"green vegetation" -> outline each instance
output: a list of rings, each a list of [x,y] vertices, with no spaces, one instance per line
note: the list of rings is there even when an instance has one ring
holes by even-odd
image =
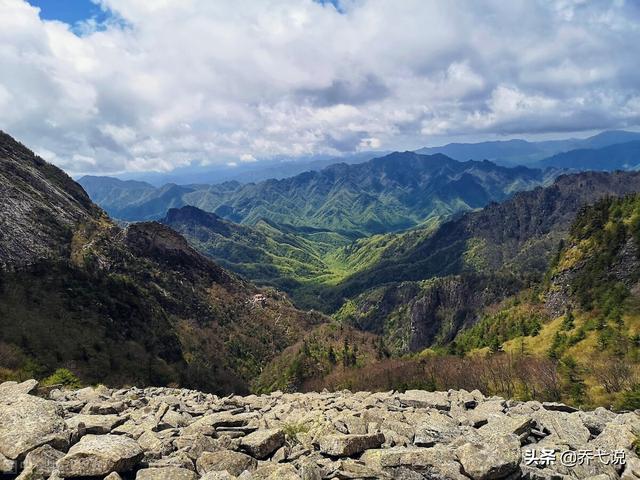
[[[47,387],[59,386],[70,389],[77,389],[82,387],[82,383],[80,379],[76,376],[69,370],[65,368],[59,368],[51,375],[43,380],[42,379],[41,385]]]
[[[385,358],[389,355],[381,338],[333,323],[329,323],[318,327],[305,336],[301,341],[288,348],[265,369],[253,384],[253,390],[260,393],[276,390],[291,391],[304,390],[309,382],[313,382],[337,370],[345,371],[354,368],[359,368],[372,362],[376,359]]]
[[[475,349],[481,349],[490,346],[494,351],[506,341],[523,336],[537,336],[543,325],[549,318],[541,304],[531,304],[521,300],[520,296],[504,302],[499,311],[492,313],[488,312],[473,326],[460,332],[450,346],[451,351],[457,354],[463,354]]]

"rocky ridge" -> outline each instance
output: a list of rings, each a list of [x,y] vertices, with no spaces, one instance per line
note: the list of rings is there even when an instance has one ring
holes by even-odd
[[[45,397],[35,395],[37,381],[9,382],[0,385],[0,468],[9,478],[55,480],[70,478],[211,480],[218,479],[442,479],[586,479],[595,480],[640,478],[640,461],[635,451],[640,425],[639,412],[616,413],[600,408],[586,413],[558,403],[520,402],[485,396],[478,391],[429,392],[417,390],[403,392],[327,392],[220,397],[195,391],[167,388],[130,388],[115,390],[100,386],[73,391],[53,390]]]

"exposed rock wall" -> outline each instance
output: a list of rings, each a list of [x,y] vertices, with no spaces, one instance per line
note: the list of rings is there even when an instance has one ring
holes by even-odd
[[[640,478],[640,461],[633,450],[640,427],[639,413],[616,414],[601,408],[591,412],[578,411],[561,404],[507,401],[496,397],[487,398],[477,391],[352,393],[347,391],[335,393],[283,394],[220,397],[195,391],[161,388],[111,390],[103,387],[67,392],[53,390],[47,400],[30,394],[37,384],[33,380],[22,384],[8,383],[0,385],[0,468],[23,479],[100,478],[114,480],[121,478],[150,479],[374,479],[588,479],[595,480]],[[573,461],[579,453],[584,457],[582,462]]]

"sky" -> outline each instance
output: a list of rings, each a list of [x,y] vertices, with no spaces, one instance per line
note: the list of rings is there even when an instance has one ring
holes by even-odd
[[[424,0],[238,0],[234,2],[201,0],[0,0],[0,129],[18,138],[45,158],[73,174],[166,171],[192,164],[241,164],[280,156],[337,155],[369,150],[404,150],[456,141],[516,138],[555,138],[584,135],[606,129],[638,129],[640,125],[640,0],[461,0],[453,2]]]

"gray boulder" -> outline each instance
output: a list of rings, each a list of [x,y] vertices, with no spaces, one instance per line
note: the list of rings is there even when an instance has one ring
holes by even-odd
[[[267,430],[258,430],[244,437],[241,442],[241,447],[244,450],[256,459],[263,460],[267,458],[283,445],[285,441],[285,435],[282,429],[269,429]]]
[[[29,394],[33,392],[38,386],[38,382],[32,379],[19,383],[14,381],[10,381],[6,382],[0,384],[0,399],[15,397],[15,396],[23,394]]]
[[[26,478],[30,480],[47,480],[56,470],[57,461],[61,459],[65,454],[53,448],[49,445],[44,445],[26,454],[23,466],[24,469],[20,477]]]
[[[517,471],[522,458],[519,438],[513,434],[497,436],[480,440],[473,440],[460,446],[456,450],[456,455],[462,466],[464,473],[474,480],[492,480],[505,478]]]
[[[342,434],[336,435],[328,435],[320,438],[319,445],[320,451],[326,455],[334,457],[350,457],[361,453],[369,449],[379,448],[384,443],[385,439],[383,433],[374,433],[376,434],[356,435],[346,435]]]
[[[215,452],[205,452],[199,457],[196,463],[197,472],[201,475],[211,472],[222,472],[226,471],[234,476],[238,476],[245,471],[253,471],[257,466],[257,461],[252,457],[242,453],[229,450],[224,450]]]
[[[407,390],[405,393],[398,395],[398,399],[402,405],[411,407],[422,408],[434,408],[440,410],[450,410],[451,403],[446,392],[429,392],[421,390]]]
[[[126,421],[126,417],[120,417],[116,415],[109,414],[105,415],[91,415],[79,414],[81,415],[76,415],[66,420],[67,428],[74,429],[82,429],[87,434],[97,434],[97,435],[110,433],[114,429]]]
[[[26,453],[42,445],[51,443],[55,446],[65,446],[69,439],[66,425],[62,417],[62,408],[53,402],[25,394],[18,394],[10,397],[4,397],[0,403],[0,454],[11,460],[22,459]]]
[[[88,435],[83,437],[78,444],[74,445],[64,457],[58,461],[57,467],[61,476],[68,478],[95,476],[105,476],[112,472],[128,472],[134,469],[143,457],[143,451],[136,441],[124,436],[108,435]]]
[[[136,480],[197,480],[197,475],[192,471],[184,468],[168,467],[163,468],[148,468],[137,471]]]
[[[416,428],[414,440],[414,444],[418,446],[429,447],[438,444],[446,444],[450,443],[460,435],[457,422],[448,416],[434,411],[428,414],[420,425]]]

